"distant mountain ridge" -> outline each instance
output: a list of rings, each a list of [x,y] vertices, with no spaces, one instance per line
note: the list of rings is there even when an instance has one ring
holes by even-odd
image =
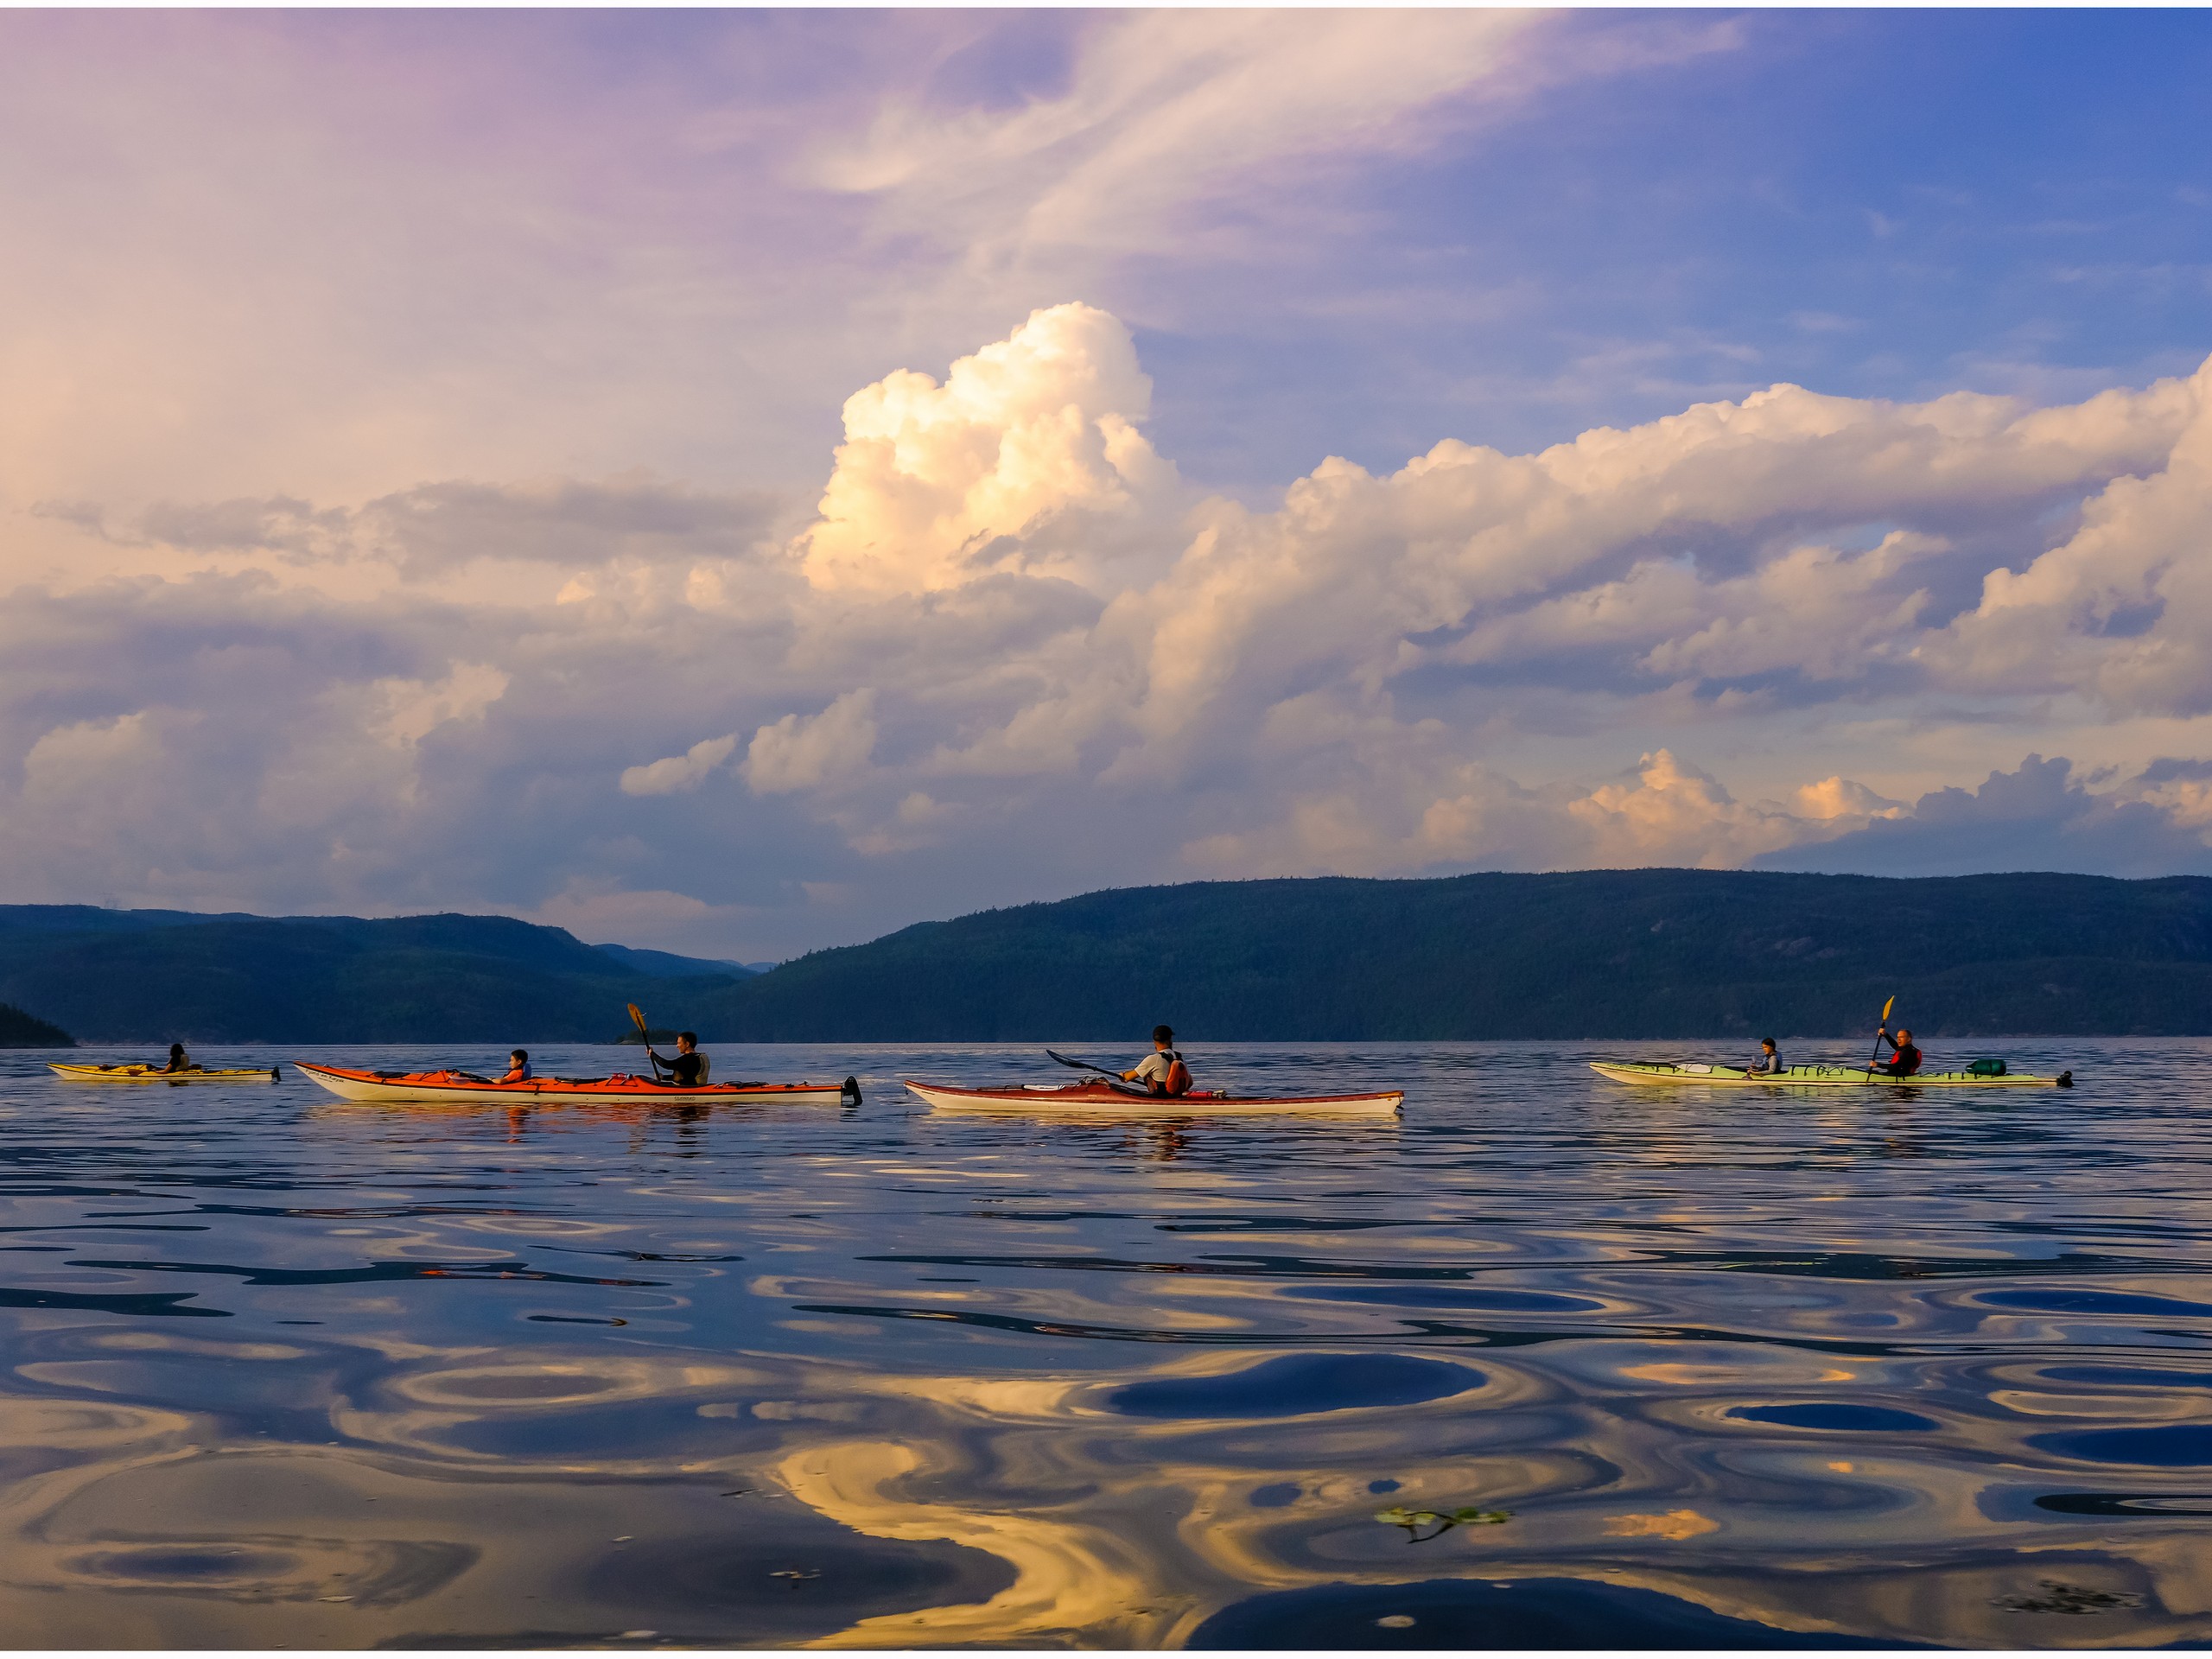
[[[32,1048],[67,1047],[73,1046],[73,1039],[64,1030],[10,1005],[0,1003],[0,1047]]]
[[[764,970],[761,967],[726,959],[701,959],[651,949],[628,947],[618,944],[604,943],[591,946],[641,973],[658,978],[696,977],[702,974],[726,974],[737,977],[749,976]]]
[[[77,1033],[80,1042],[508,1042],[616,1039],[627,1025],[626,1002],[644,1002],[659,1023],[686,1021],[697,994],[735,983],[746,970],[664,952],[643,952],[647,966],[554,929],[503,917],[438,915],[381,919],[107,910],[82,906],[0,906],[0,1000]]]
[[[912,926],[862,945],[816,952],[754,975],[736,964],[579,941],[566,931],[502,917],[277,918],[47,906],[0,906],[0,1001],[91,1043],[618,1041],[629,1028],[624,1004],[640,1003],[656,1028],[694,1027],[709,1042],[1113,1039],[1135,1046],[1162,1019],[1188,1040],[1399,1040],[1829,1036],[1871,1028],[1885,997],[1921,1036],[2212,1033],[2212,878],[2120,879],[2037,874],[1919,879],[1656,869],[1383,880],[1319,878],[1118,889]]]
[[[1161,1020],[1187,1039],[1372,1040],[1830,1035],[1872,1028],[1886,996],[1918,1035],[2212,1033],[2212,878],[2139,880],[2037,874],[1904,879],[1758,872],[1650,869],[1399,880],[1316,878],[1120,889],[916,925],[863,945],[814,953],[705,996],[695,1023],[711,1039],[815,1041],[1113,1039],[1135,1045]]]

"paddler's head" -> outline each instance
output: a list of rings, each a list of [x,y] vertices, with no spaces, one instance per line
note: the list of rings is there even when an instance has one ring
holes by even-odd
[[[1152,1036],[1156,1049],[1165,1050],[1173,1046],[1174,1034],[1171,1027],[1164,1024],[1154,1027]]]
[[[169,1055],[172,1059],[182,1057],[186,1052],[184,1046],[180,1042],[173,1042],[169,1047]]]
[[[1912,1039],[1912,1033],[1908,1029],[1900,1027],[1897,1033],[1897,1040],[1900,1043],[1910,1043]]]
[[[1777,1052],[1777,1040],[1770,1037],[1761,1039],[1761,1048],[1770,1053]]]
[[[695,1052],[698,1040],[695,1033],[686,1031],[679,1033],[677,1039],[677,1052],[687,1054]]]

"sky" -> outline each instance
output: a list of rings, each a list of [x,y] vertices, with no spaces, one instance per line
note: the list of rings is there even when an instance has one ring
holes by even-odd
[[[2199,11],[685,11],[0,13],[0,899],[307,913],[504,912],[634,945],[769,961],[976,909],[1160,880],[1669,865],[1940,874],[2005,869],[2212,874],[2212,19]]]

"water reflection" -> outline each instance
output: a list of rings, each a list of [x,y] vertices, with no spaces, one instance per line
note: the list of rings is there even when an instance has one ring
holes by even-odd
[[[1654,1098],[1605,1084],[1566,1047],[1229,1052],[1212,1066],[1232,1088],[1408,1086],[1402,1123],[1063,1123],[932,1116],[884,1084],[902,1071],[985,1079],[1049,1069],[1029,1053],[886,1051],[862,1070],[865,1106],[344,1107],[301,1084],[96,1101],[0,1058],[1,1607],[20,1646],[630,1643],[1247,1645],[1875,1642],[2101,1646],[2212,1639],[2212,1258],[2201,1216],[2212,1045],[2138,1042],[2022,1054],[2084,1078],[2063,1101],[1799,1101],[1744,1090]],[[850,1070],[824,1051],[795,1051],[772,1071]],[[387,1049],[331,1058],[409,1067],[431,1058]]]

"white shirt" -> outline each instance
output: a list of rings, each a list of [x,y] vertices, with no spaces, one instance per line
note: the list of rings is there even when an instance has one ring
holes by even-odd
[[[1148,1083],[1158,1081],[1164,1085],[1173,1060],[1179,1057],[1172,1051],[1155,1051],[1147,1056],[1134,1069],[1136,1079]]]

